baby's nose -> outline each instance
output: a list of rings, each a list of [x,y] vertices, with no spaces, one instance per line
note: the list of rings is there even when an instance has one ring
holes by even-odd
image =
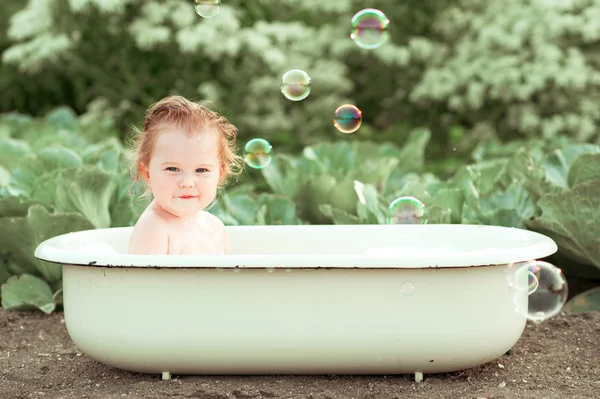
[[[193,182],[193,178],[191,177],[183,177],[180,182],[180,187],[191,187],[194,185]]]

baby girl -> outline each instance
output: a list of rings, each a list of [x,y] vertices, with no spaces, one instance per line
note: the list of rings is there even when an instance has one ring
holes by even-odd
[[[153,200],[141,215],[134,228],[129,244],[129,254],[228,254],[230,250],[230,241],[223,224],[218,218],[204,210],[215,200],[218,188],[223,186],[228,176],[241,169],[241,158],[234,153],[237,130],[227,119],[199,104],[178,96],[169,96],[148,108],[143,125],[143,131],[137,131],[133,142],[132,163],[138,168],[133,184],[142,178],[148,189],[141,197],[152,194]]]

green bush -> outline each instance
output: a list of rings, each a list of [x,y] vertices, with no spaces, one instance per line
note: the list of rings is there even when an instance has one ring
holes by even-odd
[[[192,1],[186,0],[151,1],[145,0],[79,1],[58,0],[51,2],[29,2],[11,16],[7,33],[10,43],[2,55],[3,65],[39,84],[40,91],[33,97],[49,99],[49,104],[37,105],[28,111],[46,113],[48,105],[67,104],[79,114],[92,107],[114,118],[121,133],[126,134],[131,123],[138,124],[147,106],[166,95],[175,93],[194,98],[208,99],[240,128],[241,141],[261,136],[284,151],[300,150],[306,145],[339,137],[332,123],[335,108],[349,101],[363,109],[365,122],[355,138],[401,143],[414,127],[437,122],[437,114],[432,107],[417,109],[408,102],[408,95],[422,75],[422,49],[414,44],[413,36],[435,36],[432,30],[436,16],[445,6],[457,1],[426,0],[401,2],[382,0],[373,5],[382,8],[393,22],[390,29],[392,40],[376,51],[361,50],[349,38],[351,17],[365,5],[357,0],[312,1],[300,0],[248,2],[236,0],[224,2],[217,17],[204,20],[194,13]],[[287,100],[280,94],[280,75],[292,68],[303,68],[311,75],[313,88],[308,100],[296,103]],[[14,98],[16,108],[22,101],[21,81],[3,92],[4,99]]]
[[[410,95],[411,100],[424,106],[446,106],[456,122],[476,129],[481,132],[495,133],[504,138],[513,138],[518,135],[551,138],[561,134],[567,134],[577,141],[597,141],[600,123],[600,113],[596,104],[600,91],[600,61],[597,56],[597,47],[600,40],[600,9],[598,3],[592,0],[577,1],[509,0],[498,2],[483,0],[462,0],[439,14],[434,28],[442,40],[423,39],[420,45],[429,49],[430,56],[426,62],[423,77]]]
[[[598,142],[600,114],[595,105],[599,93],[600,71],[595,51],[600,37],[598,6],[593,0],[575,2],[455,0],[398,1],[382,0],[368,6],[382,8],[390,20],[391,42],[373,51],[360,50],[348,37],[350,17],[366,5],[358,0],[225,2],[217,18],[199,19],[190,0],[147,1],[143,0],[23,2],[8,0],[0,21],[2,62],[0,110],[22,109],[43,114],[56,104],[67,104],[79,114],[93,108],[114,118],[121,134],[126,134],[130,123],[138,124],[146,106],[171,93],[209,99],[240,128],[242,140],[261,136],[286,152],[296,152],[305,146],[338,137],[331,123],[334,108],[345,102],[354,102],[364,111],[365,125],[351,139],[402,144],[414,128],[428,127],[433,137],[427,152],[433,157],[471,151],[470,144],[492,134],[504,139],[535,136],[549,138],[565,133],[578,141]],[[306,68],[313,80],[313,91],[308,99],[297,104],[284,99],[279,92],[280,75],[290,68]],[[458,132],[469,140],[454,141]]]

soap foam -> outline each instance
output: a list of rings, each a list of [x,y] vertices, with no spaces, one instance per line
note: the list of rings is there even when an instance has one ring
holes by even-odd
[[[103,242],[88,242],[79,245],[75,247],[75,250],[81,252],[97,253],[112,254],[117,254],[118,252],[110,245]]]

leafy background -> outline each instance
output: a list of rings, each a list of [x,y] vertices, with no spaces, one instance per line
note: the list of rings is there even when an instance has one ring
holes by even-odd
[[[598,307],[598,295],[585,290],[600,285],[600,116],[599,101],[600,68],[597,50],[600,38],[600,5],[597,1],[562,2],[506,0],[501,3],[475,0],[370,1],[369,6],[383,10],[390,20],[390,41],[376,50],[361,50],[349,38],[351,18],[365,3],[348,0],[224,1],[217,17],[204,20],[194,13],[192,0],[80,0],[30,1],[4,0],[0,6],[0,270],[2,306],[13,309],[36,308],[49,313],[61,306],[61,268],[33,258],[35,246],[54,235],[85,229],[133,225],[146,204],[138,199],[143,187],[130,188],[131,178],[122,156],[133,125],[139,126],[147,106],[170,93],[210,101],[240,129],[239,144],[257,136],[269,140],[276,151],[272,164],[260,171],[247,168],[242,177],[224,190],[213,212],[229,225],[252,224],[385,223],[387,205],[398,196],[414,195],[427,205],[427,223],[466,223],[509,226],[539,231],[555,239],[560,251],[548,260],[566,272],[574,299],[572,310]],[[294,67],[309,71],[313,86],[310,97],[298,103],[287,101],[278,90],[281,74]],[[333,110],[343,103],[354,103],[363,111],[364,121],[358,133],[342,135],[332,126]]]

